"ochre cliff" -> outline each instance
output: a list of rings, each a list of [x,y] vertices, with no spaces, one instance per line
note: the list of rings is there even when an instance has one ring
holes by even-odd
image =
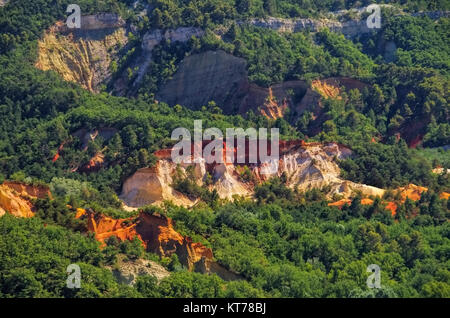
[[[0,217],[6,213],[19,217],[26,217],[26,218],[34,216],[33,206],[31,202],[31,199],[50,197],[51,199],[51,194],[48,188],[43,186],[34,186],[18,182],[7,181],[0,185]]]
[[[110,28],[108,23],[104,21],[103,22],[89,16],[82,19],[85,23],[81,30],[66,30],[64,23],[59,22],[47,31],[38,43],[38,58],[35,66],[43,71],[52,70],[60,74],[64,80],[78,83],[83,87],[91,91],[98,92],[102,84],[105,84],[111,77],[111,72],[110,68],[111,62],[117,60],[117,54],[119,49],[125,45],[128,41],[125,28],[121,27],[120,23],[116,24],[112,23]]]
[[[116,236],[120,241],[139,239],[148,251],[155,253],[161,256],[169,257],[173,254],[177,255],[181,263],[191,270],[193,270],[196,263],[205,258],[207,262],[211,262],[213,258],[213,254],[211,249],[207,248],[200,243],[195,243],[188,237],[184,237],[174,230],[173,223],[171,219],[165,216],[157,214],[148,214],[144,212],[140,212],[138,218],[114,219],[88,209],[84,210],[80,209],[77,213],[76,217],[81,219],[86,217],[88,230],[94,233],[97,240],[104,244],[109,237]]]
[[[244,163],[236,164],[230,162],[206,164],[204,160],[198,160],[194,163],[185,163],[175,164],[170,157],[171,149],[159,151],[155,154],[159,159],[156,165],[152,168],[140,169],[124,183],[121,198],[126,206],[135,208],[150,204],[158,204],[165,200],[172,200],[177,204],[192,206],[195,202],[175,191],[172,187],[174,176],[180,172],[186,177],[188,167],[193,166],[196,184],[202,185],[209,174],[212,178],[213,183],[208,186],[211,191],[216,190],[221,198],[232,199],[235,195],[249,197],[253,194],[255,185],[275,176],[280,176],[284,174],[287,178],[286,186],[303,191],[313,188],[319,188],[330,187],[329,196],[336,194],[346,197],[350,197],[354,191],[360,191],[366,195],[381,196],[385,190],[340,179],[340,170],[335,159],[341,159],[351,155],[351,150],[341,145],[334,143],[325,144],[296,141],[286,142],[280,141],[280,158],[275,164],[275,170],[269,172],[267,164],[255,163],[248,163],[248,152]],[[247,166],[252,174],[252,181],[244,180],[241,173],[243,166]]]
[[[334,86],[328,85],[324,83],[319,80],[316,80],[312,82],[312,88],[318,92],[323,96],[327,98],[339,98],[339,93],[340,93],[338,88]]]
[[[203,258],[203,257],[209,260],[213,260],[213,254],[211,249],[207,248],[200,243],[195,243],[188,237],[184,237],[174,230],[172,220],[164,216],[156,214],[151,215],[143,213],[140,213],[136,230],[147,247],[147,249],[163,256],[169,256],[174,253],[178,255],[180,262],[191,270],[194,269],[195,264]]]
[[[293,107],[293,98],[292,93],[303,96],[307,89],[306,81],[290,81],[274,85],[268,88],[261,87],[250,82],[247,73],[247,64],[245,60],[220,50],[206,52],[189,56],[183,60],[174,76],[161,88],[156,97],[172,106],[178,104],[195,109],[199,109],[213,100],[221,108],[225,114],[244,114],[251,110],[273,119],[283,117],[285,111],[289,106]]]
[[[398,189],[394,190],[394,194],[400,196],[399,202],[383,201],[385,205],[386,210],[391,211],[392,215],[396,214],[398,206],[397,203],[404,203],[408,199],[415,201],[420,200],[422,193],[427,192],[429,188],[419,186],[412,184],[410,184],[404,187],[399,187]],[[342,199],[338,201],[330,203],[327,205],[341,208],[346,204],[350,205],[352,202],[352,200],[347,198],[348,199]],[[361,200],[361,205],[372,205],[374,201],[369,198],[365,198]],[[439,195],[440,199],[444,199],[448,200],[450,196],[450,193],[443,192]]]
[[[190,206],[194,204],[191,200],[171,187],[176,170],[176,166],[167,160],[162,160],[157,162],[155,166],[151,168],[144,168],[137,171],[132,177],[127,179],[123,185],[122,193],[120,197],[128,207],[135,208],[151,204],[159,204],[166,200],[173,201],[176,205]]]

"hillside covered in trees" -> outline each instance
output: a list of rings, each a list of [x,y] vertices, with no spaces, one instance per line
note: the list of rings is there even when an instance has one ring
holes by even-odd
[[[0,6],[0,275],[0,297],[243,297],[248,298],[271,297],[450,297],[449,238],[450,194],[450,65],[448,1],[240,0],[78,0],[83,16],[112,12],[122,19],[124,23],[109,30],[56,31],[59,23],[66,22],[68,1],[11,0]],[[349,150],[352,155],[328,159],[344,182],[379,188],[385,194],[377,196],[360,192],[330,195],[330,187],[289,187],[286,173],[263,181],[247,166],[239,167],[236,177],[253,195],[224,200],[212,186],[217,181],[209,171],[201,184],[195,182],[194,172],[178,173],[169,188],[196,203],[189,207],[169,202],[132,211],[124,206],[121,195],[125,182],[142,169],[155,169],[161,161],[161,151],[175,145],[170,133],[178,127],[194,129],[194,120],[203,120],[203,128],[279,128],[282,142],[327,145],[332,142]],[[157,215],[174,221],[172,236],[212,251],[217,274],[189,268],[178,253],[167,254],[119,233],[101,241],[89,218],[80,217],[78,209],[95,211],[99,215],[121,221],[114,231],[141,225],[138,214]],[[375,2],[381,4],[382,28],[348,37],[332,27],[365,20],[370,13],[356,10]],[[141,274],[132,285],[123,282],[115,275],[124,265],[145,260],[169,273],[162,278]],[[313,27],[287,32],[255,23],[274,20],[285,23],[307,18]],[[82,274],[81,290],[66,288],[67,265],[79,264]],[[61,70],[70,68],[73,73],[89,74],[101,84],[89,91],[82,80],[65,80]],[[370,263],[381,267],[381,288],[369,289],[366,284]],[[9,189],[7,184],[47,188],[51,196],[28,195]],[[124,41],[109,48],[108,37],[119,27]],[[16,206],[29,208],[34,217],[24,218],[11,215]],[[45,47],[46,36],[53,36],[55,46]],[[51,67],[43,71],[38,62],[46,59]],[[111,63],[99,71],[102,55]],[[201,58],[219,53],[223,60]],[[84,58],[87,70],[74,65]],[[316,159],[310,161],[313,178]],[[164,100],[168,94],[175,100]]]

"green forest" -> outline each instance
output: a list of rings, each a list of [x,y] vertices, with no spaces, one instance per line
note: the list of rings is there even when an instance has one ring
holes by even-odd
[[[57,21],[65,19],[68,0],[10,0],[0,11],[0,182],[11,180],[50,187],[54,198],[35,199],[36,216],[28,219],[16,218],[7,213],[0,217],[0,297],[58,297],[79,298],[102,297],[195,297],[201,298],[324,297],[367,298],[390,297],[450,297],[450,200],[438,197],[441,192],[450,192],[450,154],[443,147],[450,145],[450,30],[448,16],[437,19],[409,15],[416,11],[450,11],[449,0],[419,1],[281,0],[145,0],[133,9],[131,0],[77,0],[83,13],[114,12],[136,26],[133,45],[138,47],[148,30],[193,26],[205,29],[205,36],[182,43],[162,43],[154,49],[150,69],[135,97],[114,96],[105,90],[97,94],[84,90],[79,84],[64,81],[56,72],[38,70],[35,66],[39,38]],[[338,162],[343,179],[391,190],[413,183],[430,189],[418,201],[406,200],[393,217],[378,197],[371,206],[362,205],[360,195],[341,209],[329,206],[325,189],[298,190],[287,188],[279,177],[256,186],[254,199],[219,200],[217,196],[187,179],[174,185],[179,191],[201,199],[199,204],[189,209],[166,202],[157,212],[174,219],[176,231],[213,249],[215,260],[225,268],[240,274],[241,280],[225,281],[217,276],[190,272],[176,258],[168,259],[145,251],[137,241],[109,242],[104,249],[87,230],[86,222],[76,219],[72,208],[87,207],[114,217],[128,217],[134,213],[123,211],[118,197],[124,181],[139,169],[156,164],[154,152],[174,145],[169,134],[179,126],[192,130],[194,121],[202,119],[204,127],[280,128],[282,140],[304,139],[311,142],[337,142],[352,148],[353,156]],[[156,91],[173,75],[184,57],[198,53],[218,49],[247,60],[249,82],[264,87],[290,80],[310,81],[332,77],[355,78],[367,84],[363,90],[342,91],[341,99],[324,99],[320,118],[307,111],[300,116],[290,109],[286,117],[273,120],[252,112],[242,115],[224,115],[221,106],[212,101],[197,111],[180,105],[173,107],[155,100]],[[407,13],[398,16],[390,9],[383,9],[383,30],[350,39],[326,29],[316,32],[283,33],[236,23],[254,18],[316,18],[326,16],[329,12],[361,7],[375,2],[393,5]],[[114,266],[123,255],[130,260],[142,258],[160,262],[171,274],[158,283],[153,276],[140,276],[133,287],[118,283],[107,266]],[[114,136],[106,141],[98,137],[83,150],[82,141],[73,135],[79,129],[114,128]],[[66,288],[66,266],[79,263],[83,274],[82,289]],[[100,149],[105,149],[105,165],[94,174],[71,169],[84,166]],[[381,289],[367,289],[367,264],[378,264],[381,268]],[[382,44],[390,41],[396,44],[395,59],[385,62]],[[417,147],[410,147],[412,132],[424,136]],[[144,18],[138,19],[136,13],[147,4],[152,8]],[[227,31],[219,39],[215,32],[222,27]],[[443,174],[431,173],[437,167],[443,168]]]

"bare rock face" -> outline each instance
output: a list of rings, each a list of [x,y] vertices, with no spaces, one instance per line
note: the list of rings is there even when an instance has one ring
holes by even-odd
[[[350,38],[361,34],[370,33],[378,30],[368,28],[365,20],[353,20],[345,22],[341,22],[333,20],[321,19],[322,20],[297,18],[298,19],[287,19],[270,17],[263,19],[252,19],[246,23],[254,26],[271,29],[281,32],[298,32],[306,30],[313,32],[317,32],[327,27],[330,31],[339,32]]]
[[[218,263],[213,261],[208,260],[207,258],[203,257],[202,259],[195,264],[195,271],[198,272],[205,274],[210,274],[212,273],[216,274],[221,278],[226,281],[231,281],[240,280],[244,279],[240,274],[233,271],[227,269]]]
[[[171,201],[176,204],[191,207],[198,201],[192,200],[185,195],[175,190],[172,186],[175,174],[179,172],[184,176],[188,175],[186,171],[189,166],[194,166],[195,177],[198,184],[202,185],[207,173],[210,173],[215,182],[210,190],[217,190],[221,198],[232,199],[234,195],[238,195],[249,196],[252,192],[251,187],[239,181],[234,165],[220,164],[208,167],[203,163],[184,164],[178,165],[174,163],[169,159],[163,159],[158,161],[155,167],[151,168],[144,168],[139,170],[132,176],[125,181],[120,198],[128,208],[136,208],[152,204],[159,205],[165,201]]]
[[[100,14],[81,16],[81,30],[95,30],[113,28],[119,28],[124,26],[125,22],[119,15],[111,13],[98,13]]]
[[[138,277],[145,275],[150,275],[156,277],[159,282],[166,277],[167,277],[171,274],[164,267],[157,263],[153,261],[142,259],[136,259],[138,260],[120,261],[118,267],[119,268],[105,267],[111,270],[114,276],[119,283],[129,285],[134,285]]]
[[[375,32],[379,32],[381,29],[367,27],[367,21],[362,14],[366,12],[367,7],[363,7],[358,9],[344,10],[330,13],[335,18],[333,19],[324,19],[297,18],[291,19],[270,17],[264,18],[254,18],[244,22],[243,21],[237,22],[240,24],[249,24],[258,27],[266,28],[281,32],[299,32],[307,30],[313,32],[317,32],[327,27],[331,31],[341,33],[348,38],[352,38],[359,35]],[[450,16],[450,11],[432,11],[430,12],[420,12],[412,13],[411,16],[426,16],[431,19],[436,20],[442,17],[446,17]],[[341,19],[336,19],[337,18],[341,18],[349,12],[353,12],[356,15],[354,19],[340,22]],[[394,9],[393,5],[385,4],[378,5],[385,8],[387,7]],[[406,14],[400,9],[396,8],[396,14]]]
[[[52,70],[60,74],[64,80],[78,83],[86,89],[95,92],[99,92],[101,85],[109,81],[111,77],[111,63],[119,58],[117,55],[120,48],[124,46],[128,41],[125,29],[120,18],[115,15],[103,14],[105,15],[86,16],[82,17],[82,29],[68,30],[65,24],[60,21],[56,24],[45,33],[43,38],[38,43],[38,58],[35,66],[43,71]]]
[[[125,181],[122,192],[120,197],[128,207],[135,208],[151,204],[159,204],[166,200],[170,200],[177,204],[187,206],[191,206],[195,203],[185,196],[172,188],[173,178],[176,172],[176,165],[164,160],[158,162],[154,168],[146,168],[138,170],[133,176]]]
[[[235,195],[247,197],[253,193],[253,190],[251,186],[242,182],[239,178],[239,176],[236,170],[236,166],[231,164],[222,163],[215,166],[213,170],[213,176],[215,183],[211,187],[212,190],[216,190],[221,198],[226,199],[232,200]]]
[[[9,188],[16,192],[17,194],[22,196],[25,197],[33,198],[37,198],[44,199],[42,198],[48,197],[52,200],[52,195],[48,187],[46,186],[31,185],[20,182],[14,181],[5,181],[3,184],[4,186]]]
[[[19,217],[31,217],[35,215],[32,211],[30,202],[23,198],[19,196],[13,191],[1,184],[0,189],[0,216],[1,216],[7,213]]]
[[[203,273],[215,273],[226,280],[232,280],[241,279],[240,275],[225,268],[215,261],[212,250],[200,243],[193,242],[191,238],[183,236],[174,229],[174,225],[172,219],[156,213],[150,214],[141,211],[138,217],[134,217],[125,219],[114,219],[99,213],[94,212],[90,209],[77,209],[76,218],[81,219],[87,218],[87,226],[89,231],[95,234],[95,238],[105,246],[105,241],[111,237],[115,237],[121,241],[137,239],[141,241],[146,250],[157,254],[164,257],[170,257],[175,254],[178,258],[181,264],[191,271],[195,271]],[[118,268],[109,267],[118,281],[132,286],[140,275],[154,275],[159,281],[169,275],[169,272],[160,265],[154,262],[141,259],[124,262],[120,259]]]
[[[160,159],[154,168],[141,169],[126,181],[123,187],[121,198],[127,206],[136,207],[151,204],[157,204],[165,200],[172,200],[176,204],[191,206],[195,203],[184,195],[175,191],[171,186],[175,174],[180,172],[186,176],[186,169],[191,165],[197,165],[194,167],[196,182],[202,186],[208,172],[213,178],[213,184],[208,186],[211,191],[216,190],[221,198],[232,200],[235,195],[249,197],[253,194],[255,185],[272,177],[285,175],[287,179],[286,185],[291,188],[305,191],[314,188],[330,187],[329,196],[337,194],[350,198],[354,191],[360,191],[366,195],[383,196],[384,190],[374,187],[340,179],[340,170],[336,160],[351,156],[351,150],[341,145],[334,143],[325,144],[297,142],[280,142],[280,157],[278,161],[278,169],[269,173],[265,164],[246,164],[252,171],[254,181],[245,181],[241,178],[240,169],[244,164],[222,163],[206,165],[202,162],[189,164],[185,163],[178,165],[172,162],[170,158],[170,150],[158,154]]]
[[[318,118],[321,113],[321,98],[339,98],[340,89],[344,86],[347,91],[351,89],[363,89],[365,84],[357,80],[342,77],[319,80],[310,85],[304,81],[288,81],[267,87],[262,87],[249,82],[246,61],[223,51],[210,51],[186,57],[181,63],[175,75],[161,88],[156,97],[159,100],[167,103],[172,106],[179,104],[197,110],[213,101],[228,115],[245,114],[250,110],[272,119],[284,117],[286,109],[291,109],[294,120],[306,111],[310,111]]]
[[[287,186],[294,189],[304,191],[316,188],[320,189],[329,186],[331,189],[328,194],[330,197],[335,194],[343,195],[345,197],[351,196],[354,191],[360,191],[368,195],[375,195],[381,196],[385,191],[371,186],[361,184],[357,184],[350,181],[340,179],[340,169],[335,159],[342,159],[348,157],[351,153],[350,149],[335,143],[323,144],[310,143],[299,149],[285,153],[280,159],[279,170],[274,176],[280,176],[284,173],[288,177]]]
[[[174,230],[172,220],[169,218],[157,214],[151,215],[141,213],[139,217],[139,221],[137,225],[136,230],[149,251],[155,252],[159,255],[169,257],[175,253],[178,257],[181,263],[186,266],[189,270],[193,270],[197,262],[204,258],[211,260],[213,259],[212,250],[204,246],[200,243],[195,243],[188,237],[184,237]]]
[[[204,31],[202,29],[193,27],[182,27],[175,29],[170,29],[165,31],[158,29],[146,33],[143,38],[142,47],[145,51],[150,52],[154,49],[155,46],[159,44],[164,40],[174,42],[186,42],[190,40],[193,36],[200,37],[204,35]]]
[[[244,114],[251,110],[264,116],[271,119],[275,119],[282,118],[288,108],[295,109],[305,95],[308,89],[308,84],[304,81],[286,81],[282,83],[275,84],[267,88],[265,87],[261,87],[255,84],[248,83],[240,94],[243,98],[239,102],[238,114]],[[317,103],[309,105],[314,108],[317,104]]]

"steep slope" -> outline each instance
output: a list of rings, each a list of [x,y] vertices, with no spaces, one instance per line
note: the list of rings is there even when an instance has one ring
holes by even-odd
[[[118,60],[118,50],[129,42],[123,20],[112,14],[82,16],[82,30],[69,30],[61,21],[49,29],[39,43],[39,52],[36,67],[45,70],[54,70],[66,80],[78,83],[90,91],[99,92],[106,83],[114,94],[121,95],[134,96],[142,82],[150,64],[154,47],[163,41],[176,42],[187,42],[192,36],[201,37],[205,33],[201,28],[183,27],[163,31],[158,29],[147,32],[143,37],[139,54],[129,61],[129,67],[138,71],[131,81],[123,74],[118,76],[111,83],[111,63]],[[299,116],[306,110],[317,113],[320,96],[315,88],[302,81],[289,81],[273,85],[267,89],[249,82],[247,71],[247,64],[245,60],[219,50],[206,52],[189,56],[182,61],[172,79],[162,86],[156,96],[158,100],[166,102],[170,105],[180,104],[195,109],[199,109],[214,100],[223,110],[225,114],[244,114],[251,110],[273,119],[282,118],[288,108],[293,110],[293,117]],[[340,85],[347,86],[341,79],[331,79],[331,82],[324,80],[324,84],[336,91]]]
[[[211,250],[199,243],[195,243],[188,237],[184,237],[174,230],[172,220],[162,215],[156,214],[148,214],[140,212],[138,218],[114,219],[88,209],[82,211],[76,216],[79,218],[86,218],[89,231],[95,233],[96,239],[104,244],[108,238],[114,236],[123,241],[138,238],[147,250],[162,256],[170,257],[173,253],[177,254],[181,262],[190,269],[203,257],[212,260],[213,256]]]
[[[253,194],[255,183],[242,180],[240,169],[244,164],[225,163],[207,164],[203,161],[195,163],[182,163],[178,165],[172,162],[170,158],[170,150],[155,153],[160,159],[154,168],[147,168],[139,170],[124,183],[121,198],[127,206],[135,208],[150,204],[158,204],[165,200],[171,200],[178,204],[192,206],[195,202],[177,192],[171,187],[175,174],[181,171],[182,175],[187,176],[186,168],[193,166],[197,184],[202,185],[208,173],[213,179],[213,184],[209,186],[209,190],[216,190],[221,198],[232,199],[234,195],[248,197]],[[287,179],[287,187],[304,191],[308,189],[330,187],[329,195],[338,194],[348,197],[355,191],[360,191],[367,195],[382,196],[385,190],[344,180],[339,177],[340,173],[336,160],[347,157],[352,153],[349,149],[334,143],[326,144],[312,143],[308,144],[301,141],[296,142],[280,142],[280,155],[277,172],[267,173],[267,167],[263,164],[246,164],[251,170],[255,182],[259,183],[271,177],[285,175]]]
[[[134,207],[134,208],[151,204],[159,204],[166,200],[170,200],[179,205],[188,206],[195,204],[185,196],[172,188],[173,178],[177,166],[170,164],[170,161],[158,161],[155,167],[149,168],[144,168],[137,171],[132,177],[127,179],[124,183],[122,193],[120,197],[128,207]]]
[[[102,84],[106,84],[111,77],[111,72],[110,68],[111,62],[118,59],[117,55],[120,48],[124,46],[128,41],[123,20],[114,15],[96,15],[82,17],[82,29],[67,30],[67,27],[61,22],[58,23],[45,33],[43,38],[38,43],[38,58],[35,66],[43,71],[52,70],[61,75],[64,80],[78,83],[83,87],[91,91],[99,92]]]
[[[281,32],[299,32],[307,30],[314,32],[327,28],[331,31],[341,33],[346,37],[351,38],[361,34],[365,34],[378,31],[378,29],[369,29],[365,20],[352,20],[345,22],[340,22],[335,20],[325,19],[304,19],[300,18],[294,19],[287,19],[271,17],[263,19],[251,19],[248,23],[253,26],[275,30]]]

